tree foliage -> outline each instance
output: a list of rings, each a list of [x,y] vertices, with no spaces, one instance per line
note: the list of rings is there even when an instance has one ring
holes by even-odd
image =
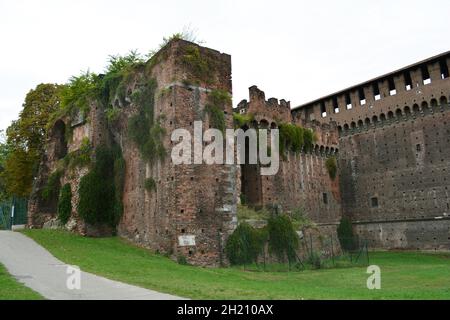
[[[344,251],[350,251],[354,249],[355,245],[356,238],[353,232],[353,229],[352,224],[350,219],[346,217],[342,217],[339,225],[337,229],[337,233],[341,247]]]
[[[277,257],[279,261],[283,261],[287,258],[288,262],[293,262],[297,260],[296,251],[298,247],[299,243],[299,239],[297,234],[289,217],[285,215],[279,215],[269,219],[268,223],[269,245],[269,250]]]
[[[44,143],[48,128],[47,124],[52,113],[59,109],[60,105],[60,98],[61,86],[53,84],[40,84],[33,90],[28,93],[25,99],[22,110],[19,115],[19,120],[13,121],[7,130],[7,142],[8,155],[4,161],[4,169],[2,176],[6,186],[6,194],[26,197],[30,194],[32,185],[33,178],[36,176],[39,163],[44,151]]]
[[[246,223],[241,223],[227,240],[225,251],[228,259],[232,265],[243,265],[257,262],[258,255],[262,252],[266,238],[264,231],[255,229]]]

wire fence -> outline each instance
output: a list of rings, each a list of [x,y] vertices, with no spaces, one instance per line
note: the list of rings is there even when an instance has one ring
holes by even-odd
[[[24,225],[27,223],[27,219],[28,203],[27,199],[21,198],[15,198],[1,202],[0,203],[0,230],[10,230],[13,225]]]
[[[266,245],[257,263],[243,266],[244,270],[253,271],[279,272],[339,268],[362,266],[368,266],[370,262],[368,243],[367,239],[360,239],[356,237],[350,238],[339,238],[333,235],[327,236],[309,234],[301,238],[295,259],[290,261],[287,258],[281,261],[271,254],[268,244]]]

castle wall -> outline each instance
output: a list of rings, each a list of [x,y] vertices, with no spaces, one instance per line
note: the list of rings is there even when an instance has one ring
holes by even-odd
[[[240,102],[237,111],[244,114],[252,114],[254,119],[249,127],[276,129],[279,123],[293,123],[313,130],[317,139],[312,151],[296,153],[287,150],[285,157],[280,157],[280,167],[278,173],[272,176],[260,176],[260,165],[242,165],[240,170],[242,186],[240,191],[249,205],[257,208],[275,205],[281,206],[283,211],[299,210],[322,228],[326,234],[335,234],[336,227],[341,217],[341,200],[339,188],[339,177],[331,179],[325,165],[327,158],[338,153],[338,132],[335,124],[322,124],[316,121],[306,121],[299,118],[293,118],[291,114],[290,103],[283,100],[279,101],[274,98],[265,101],[265,94],[255,86],[249,87],[250,100]]]
[[[448,70],[450,63],[449,52],[326,97],[293,110],[293,117],[303,121],[312,120],[324,123],[337,122],[339,134],[339,167],[343,214],[351,218],[356,232],[363,238],[368,239],[373,248],[450,249],[449,210],[450,160],[450,108],[448,104],[450,91],[450,81]]]

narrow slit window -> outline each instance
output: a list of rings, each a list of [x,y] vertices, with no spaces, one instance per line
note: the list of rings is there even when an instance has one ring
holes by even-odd
[[[328,194],[327,193],[323,193],[322,198],[323,198],[323,202],[324,204],[328,204]]]
[[[347,93],[345,94],[346,106],[347,110],[353,109],[352,108],[351,98],[349,93]]]
[[[327,114],[326,109],[325,102],[322,101],[320,104],[321,111],[321,115],[323,118],[327,117]]]
[[[377,101],[381,99],[381,96],[379,88],[378,83],[374,83],[373,86],[373,92],[375,101]]]
[[[406,91],[410,91],[412,88],[412,81],[410,73],[408,71],[404,73],[405,87]]]
[[[360,88],[358,91],[358,93],[360,101],[360,105],[363,106],[366,104],[366,96],[365,98],[364,88]]]
[[[428,69],[427,65],[425,65],[421,67],[421,72],[424,86],[431,83],[431,78]]]
[[[397,94],[397,93],[394,80],[393,78],[389,78],[388,82],[389,86],[389,90],[390,96],[393,96]]]
[[[338,103],[337,97],[334,97],[333,100],[333,109],[335,114],[339,113],[340,111]]]
[[[449,76],[449,70],[447,64],[445,60],[441,60],[440,63],[440,68],[441,78],[444,79],[448,78]]]

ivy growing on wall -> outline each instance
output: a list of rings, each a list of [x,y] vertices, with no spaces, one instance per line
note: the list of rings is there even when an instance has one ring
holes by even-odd
[[[350,219],[346,217],[342,217],[340,221],[340,223],[337,229],[337,233],[338,237],[341,247],[344,251],[350,251],[354,249],[356,245],[356,237],[353,232],[353,227]]]
[[[154,113],[155,93],[157,85],[155,80],[151,79],[132,95],[133,102],[138,106],[138,111],[134,116],[130,117],[128,124],[128,133],[131,139],[138,147],[144,159],[151,162],[158,159],[163,160],[166,154],[166,153],[163,143],[163,138],[165,134],[165,129],[160,126],[160,119],[154,119]]]
[[[278,127],[280,132],[280,154],[285,154],[286,148],[296,153],[303,151],[308,152],[313,149],[313,145],[317,138],[316,137],[313,130],[307,128],[303,128],[294,124],[288,123],[279,123]]]
[[[225,110],[226,106],[231,104],[231,97],[228,92],[223,90],[216,89],[211,91],[208,95],[207,102],[205,106],[205,112],[208,114],[211,126],[214,128],[218,129],[223,132],[224,132],[226,128],[224,109]]]
[[[187,66],[193,77],[197,79],[197,81],[208,83],[212,83],[212,76],[216,67],[214,60],[207,56],[202,54],[198,46],[194,45],[189,45],[184,48],[184,53],[182,57],[182,62]]]
[[[254,119],[254,115],[252,114],[247,114],[233,113],[233,118],[235,126],[235,128],[241,128],[249,125]]]
[[[63,172],[61,170],[57,170],[52,173],[48,176],[47,182],[42,191],[41,195],[44,200],[55,199],[58,195],[58,194],[60,187],[60,179],[62,175]]]
[[[336,178],[337,174],[337,161],[335,156],[329,156],[325,163],[326,168],[331,179],[333,180]]]
[[[79,201],[77,205],[77,209],[80,216],[88,223],[95,225],[101,225],[105,224],[114,227],[118,224],[123,211],[122,199],[124,172],[125,167],[120,147],[116,146],[111,147],[101,146],[96,149],[95,156],[95,161],[89,173],[81,178],[79,188]]]
[[[61,222],[61,223],[66,224],[68,221],[70,217],[72,209],[72,195],[71,188],[70,184],[65,184],[61,189],[59,196],[58,204],[57,209],[58,217]]]
[[[154,179],[150,177],[146,179],[144,185],[146,190],[150,192],[156,190],[156,183]]]

